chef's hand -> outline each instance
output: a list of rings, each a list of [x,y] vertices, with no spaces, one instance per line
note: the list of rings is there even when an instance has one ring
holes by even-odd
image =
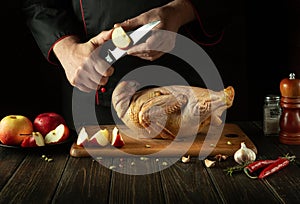
[[[114,68],[112,67],[102,59],[100,58],[99,54],[99,50],[104,42],[111,39],[112,30],[108,31],[104,31],[99,34],[85,43],[80,43],[79,39],[75,36],[69,36],[64,38],[60,41],[54,46],[53,51],[63,67],[65,71],[66,76],[71,85],[75,86],[80,90],[85,92],[89,92],[93,90],[97,90],[101,85],[105,85],[107,83],[108,79],[114,72]]]
[[[175,0],[161,7],[155,8],[144,13],[138,16],[121,23],[114,25],[117,26],[121,26],[127,31],[133,30],[145,24],[149,23],[160,19],[161,23],[153,29],[153,33],[145,42],[132,47],[128,49],[127,54],[139,57],[143,59],[152,61],[157,59],[167,52],[171,51],[175,47],[176,34],[181,26],[195,19],[194,8],[188,0]]]

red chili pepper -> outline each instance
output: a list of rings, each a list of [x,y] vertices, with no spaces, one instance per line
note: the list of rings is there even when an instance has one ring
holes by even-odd
[[[255,176],[250,175],[250,174],[255,172],[260,169],[264,168],[269,165],[277,161],[275,160],[258,160],[256,161],[255,161],[247,165],[244,169],[245,174],[250,178],[255,179],[259,177]]]
[[[290,162],[289,158],[281,157],[279,158],[273,163],[268,166],[264,169],[263,170],[259,175],[258,178],[261,179],[266,177],[274,173],[279,171],[281,169],[287,166]]]
[[[258,160],[256,161],[255,161],[246,166],[245,168],[247,168],[247,170],[251,173],[252,173],[271,164],[275,162],[277,160]]]
[[[247,176],[253,179],[260,178],[264,178],[269,175],[283,168],[289,164],[289,163],[295,159],[295,156],[290,156],[286,155],[285,157],[279,157],[278,159],[274,160],[259,160],[251,163],[244,168],[244,171]],[[264,168],[260,173],[258,177],[250,175],[252,173],[263,168]]]

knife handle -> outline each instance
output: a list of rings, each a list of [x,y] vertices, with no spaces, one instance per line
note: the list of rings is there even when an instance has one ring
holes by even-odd
[[[104,60],[110,65],[112,65],[116,60],[113,55],[112,56],[111,50],[108,45],[109,44],[104,44],[103,48],[102,46],[99,53],[100,58]],[[96,90],[95,101],[96,105],[100,105],[100,101],[99,90],[101,93],[105,93],[106,91],[106,87],[101,85],[97,91]]]

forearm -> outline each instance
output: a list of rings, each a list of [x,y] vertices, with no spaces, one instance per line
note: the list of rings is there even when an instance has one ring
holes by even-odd
[[[55,43],[53,47],[53,51],[55,55],[58,59],[58,60],[62,58],[67,54],[71,53],[74,48],[80,41],[79,37],[74,35],[70,35],[60,39],[60,40]]]

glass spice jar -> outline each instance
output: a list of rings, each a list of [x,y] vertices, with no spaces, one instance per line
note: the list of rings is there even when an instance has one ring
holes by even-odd
[[[263,131],[265,135],[278,135],[280,130],[280,126],[279,125],[281,113],[282,111],[280,105],[280,96],[276,95],[267,95],[265,98],[264,104],[263,125]]]

